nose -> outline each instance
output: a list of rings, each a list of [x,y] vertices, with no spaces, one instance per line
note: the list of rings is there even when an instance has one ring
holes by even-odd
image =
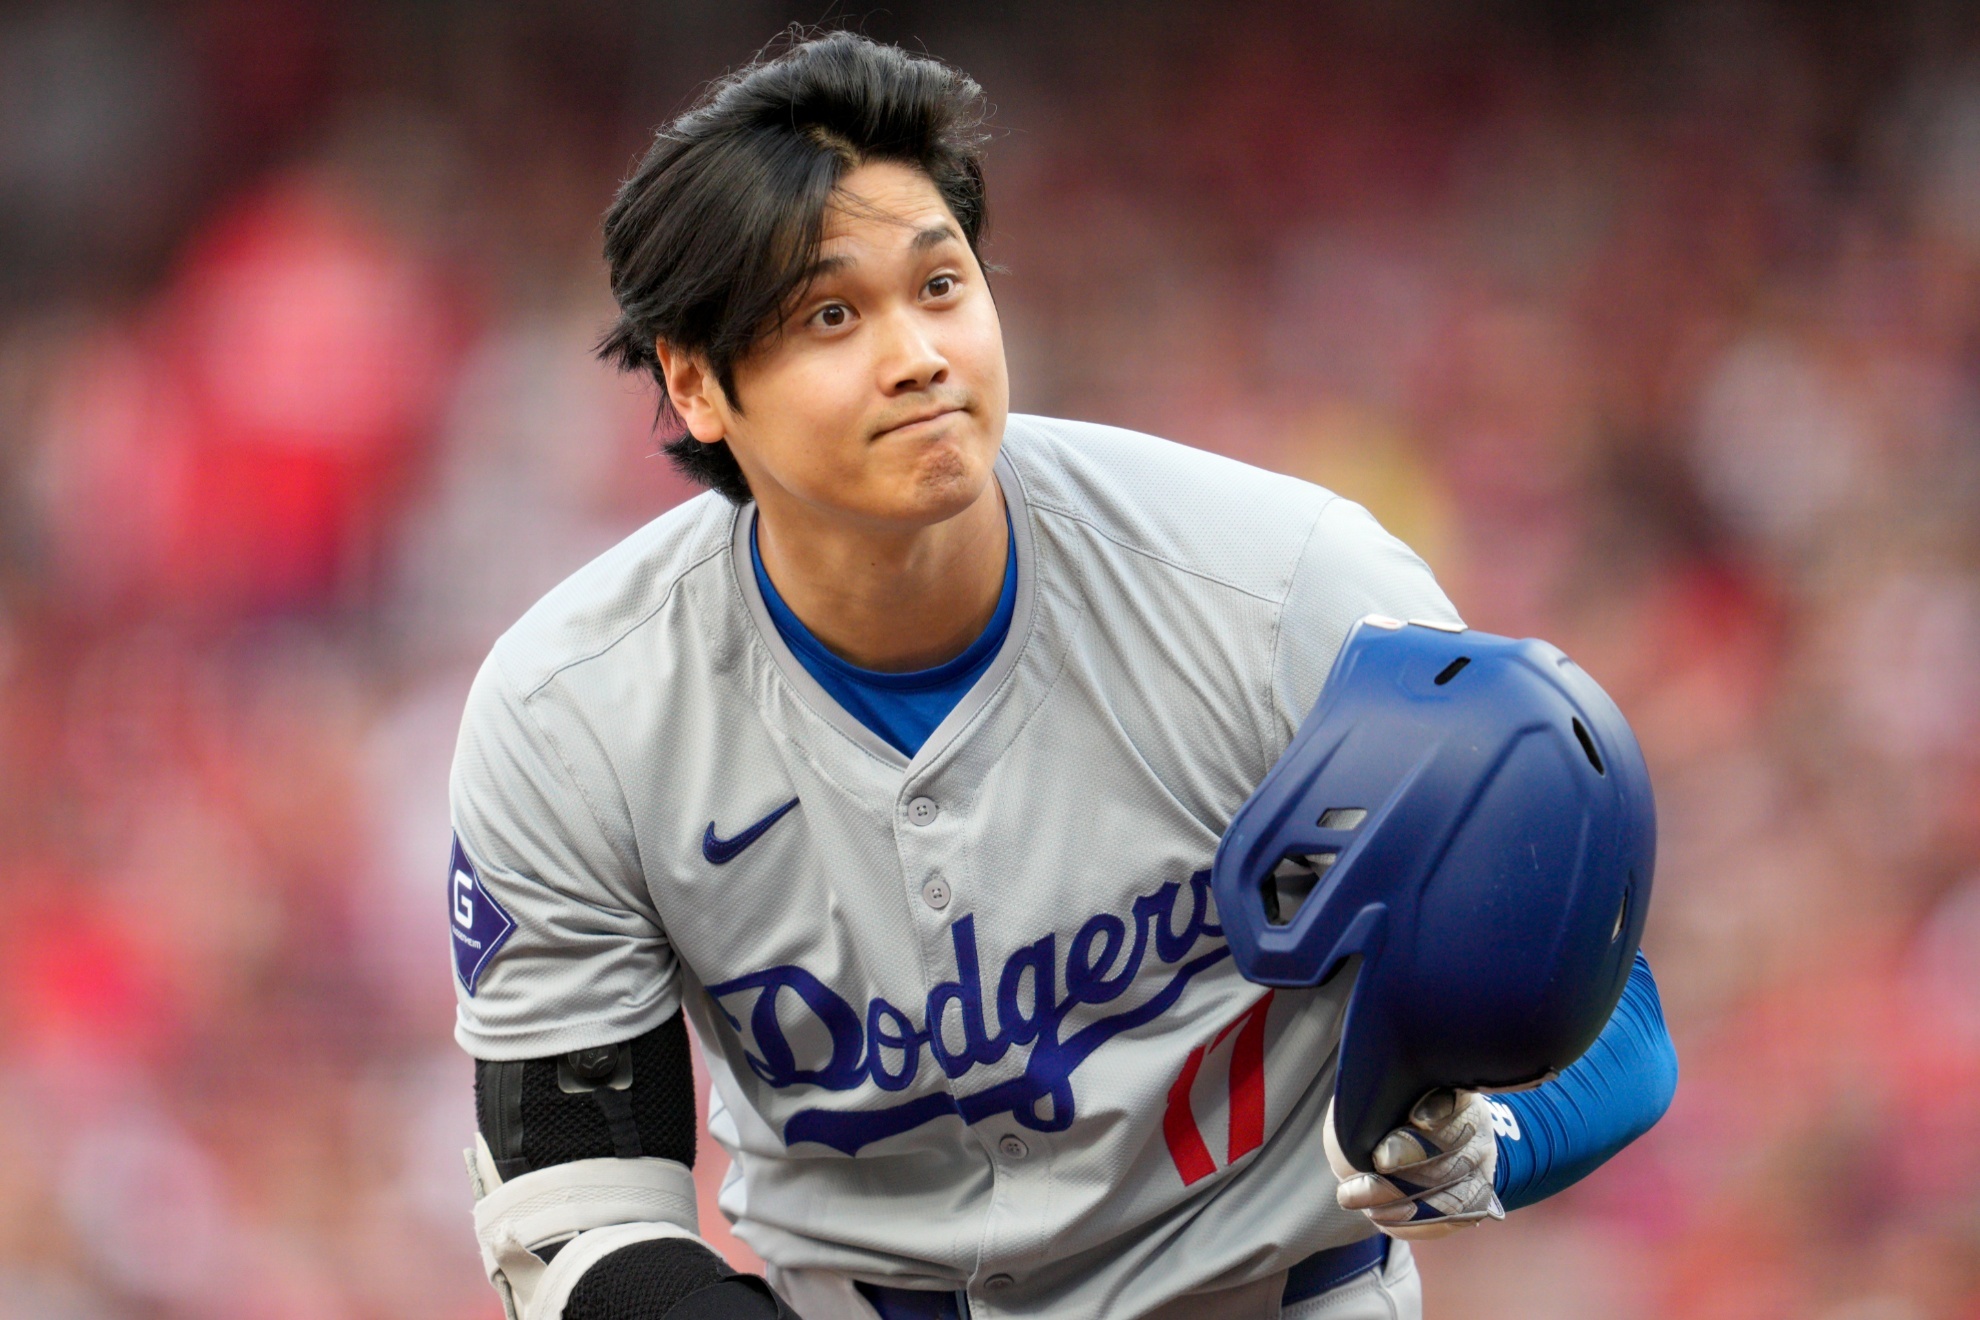
[[[890,394],[912,393],[926,390],[945,381],[949,373],[949,364],[922,317],[910,309],[902,309],[891,317],[881,364],[882,387]]]

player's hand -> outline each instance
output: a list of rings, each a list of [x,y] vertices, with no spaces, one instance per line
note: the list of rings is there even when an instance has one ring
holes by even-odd
[[[1394,1130],[1373,1151],[1376,1173],[1362,1173],[1349,1164],[1336,1139],[1331,1103],[1325,1121],[1325,1143],[1329,1161],[1339,1181],[1337,1200],[1344,1209],[1359,1210],[1390,1237],[1413,1240],[1441,1237],[1485,1219],[1502,1219],[1505,1213],[1494,1191],[1497,1145],[1486,1103],[1477,1092],[1443,1089],[1428,1093],[1412,1110],[1408,1126]]]

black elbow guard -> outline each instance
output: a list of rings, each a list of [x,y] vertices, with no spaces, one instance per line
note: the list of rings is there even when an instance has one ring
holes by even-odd
[[[562,1312],[564,1320],[799,1320],[777,1297],[762,1278],[734,1273],[714,1252],[697,1242],[683,1238],[665,1238],[632,1244],[602,1258],[587,1270],[571,1292]]]
[[[735,1272],[692,1233],[696,1221],[691,1174],[698,1129],[686,1027],[679,1014],[631,1041],[532,1060],[476,1063],[477,1121],[487,1150],[469,1153],[476,1176],[476,1233],[509,1315],[592,1320],[796,1320],[763,1279]],[[615,1249],[592,1231],[624,1234],[630,1228],[635,1239]],[[545,1222],[544,1198],[569,1210],[559,1222]],[[572,1199],[568,1183],[574,1178],[588,1194]],[[528,1238],[518,1238],[518,1215],[527,1218]]]
[[[529,1171],[584,1159],[660,1157],[693,1167],[697,1129],[688,1038],[679,1013],[632,1041],[542,1059],[504,1062],[477,1061],[475,1084],[478,1123],[500,1177],[506,1181]]]

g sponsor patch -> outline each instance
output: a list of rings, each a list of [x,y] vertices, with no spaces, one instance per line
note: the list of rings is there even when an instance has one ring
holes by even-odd
[[[516,922],[483,887],[477,870],[456,835],[453,839],[450,878],[451,929],[456,973],[463,987],[471,997],[475,994],[478,979],[489,961],[515,929]]]

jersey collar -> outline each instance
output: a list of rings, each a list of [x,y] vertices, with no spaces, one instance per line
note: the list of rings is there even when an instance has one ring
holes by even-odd
[[[731,576],[761,640],[781,675],[815,714],[879,761],[912,772],[929,765],[983,709],[1007,681],[1021,654],[1032,627],[1036,578],[1032,527],[1021,479],[1001,446],[993,468],[1009,512],[1017,570],[1016,602],[1011,625],[995,660],[911,759],[862,724],[828,694],[791,651],[774,624],[754,577],[749,547],[758,509],[753,502],[738,509],[733,521],[730,550]],[[1008,425],[1004,444],[1011,439]]]

